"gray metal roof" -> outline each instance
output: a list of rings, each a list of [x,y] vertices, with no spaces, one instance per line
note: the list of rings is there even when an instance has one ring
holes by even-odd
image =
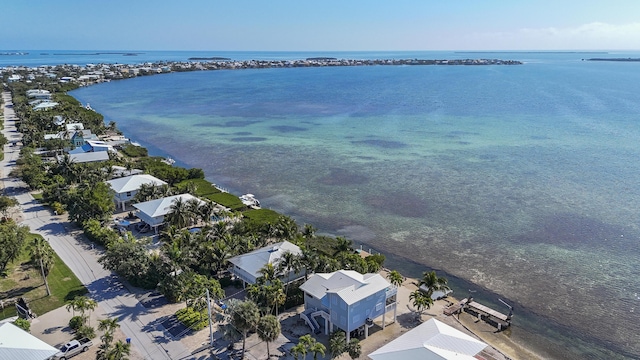
[[[361,274],[355,271],[349,270],[340,270],[332,273],[325,273],[313,274],[300,288],[300,289],[316,298],[321,299],[328,293],[335,293],[348,304],[353,304],[391,286],[389,282],[379,274]]]
[[[374,360],[432,359],[476,360],[474,356],[487,347],[487,344],[476,339],[452,327],[433,318],[406,333],[370,354],[369,357]]]
[[[302,251],[298,246],[287,241],[283,241],[269,246],[258,249],[248,253],[231,258],[229,262],[242,269],[256,278],[260,276],[259,271],[264,266],[269,263],[276,265],[285,252],[290,252],[297,255],[301,255]]]
[[[57,353],[57,349],[14,325],[8,322],[0,325],[0,359],[23,360],[43,360]]]

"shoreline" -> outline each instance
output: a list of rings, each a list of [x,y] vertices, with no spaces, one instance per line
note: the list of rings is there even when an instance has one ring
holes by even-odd
[[[415,263],[416,265],[420,265],[424,267],[425,266],[416,262]],[[152,155],[154,154],[149,154]],[[171,154],[170,153],[170,155],[171,155]],[[466,280],[465,279],[465,281],[466,281]]]
[[[457,319],[452,316],[445,317],[451,321],[443,321],[449,325],[466,332],[488,344],[509,359],[539,359],[543,357],[535,353],[534,349],[526,344],[517,342],[509,338],[501,332],[497,332],[495,327],[483,322],[478,322],[467,313],[463,313],[462,320]],[[458,281],[467,283],[474,288],[483,292],[498,295],[491,291],[467,280],[430,267],[400,255],[387,253],[376,250],[387,258],[384,269],[389,272],[388,265],[389,254],[393,257],[408,261],[414,266],[419,266],[425,271],[436,270],[448,279],[454,278]],[[151,151],[148,156],[170,156],[188,168],[190,166],[174,156],[175,155],[168,152],[157,154]],[[206,179],[211,178],[216,174],[209,174],[205,173],[205,180],[218,188],[217,182]],[[406,277],[405,283],[416,283],[418,280],[412,277]],[[454,303],[460,300],[454,295],[446,298]],[[430,312],[432,313],[434,309],[439,309],[443,308],[434,306]],[[138,141],[145,143],[145,139],[135,139]],[[354,241],[353,249],[357,248],[356,242]],[[288,216],[286,213],[279,211],[278,212]],[[362,244],[368,247],[370,244]],[[442,320],[442,316],[437,319]],[[123,133],[126,138],[127,134]]]

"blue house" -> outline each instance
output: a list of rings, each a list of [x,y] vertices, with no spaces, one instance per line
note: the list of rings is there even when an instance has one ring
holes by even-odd
[[[393,320],[395,322],[395,316],[397,289],[379,274],[361,274],[355,271],[347,270],[342,270],[331,273],[313,274],[300,288],[304,293],[305,312],[301,313],[301,317],[311,328],[316,333],[320,332],[321,327],[317,318],[324,320],[324,331],[327,335],[337,328],[346,332],[348,342],[352,331],[364,332],[366,338],[368,334],[368,329],[376,318],[382,317],[382,327],[385,327],[387,312],[394,311]]]

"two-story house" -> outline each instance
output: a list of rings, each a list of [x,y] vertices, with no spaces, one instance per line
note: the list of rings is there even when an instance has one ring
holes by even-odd
[[[318,316],[324,320],[324,331],[327,335],[337,328],[346,332],[348,342],[352,332],[363,332],[367,338],[369,327],[373,326],[373,322],[377,317],[382,317],[382,327],[385,328],[386,318],[386,313],[395,310],[396,305],[397,288],[389,283],[386,279],[379,274],[361,274],[355,271],[347,270],[341,270],[331,273],[323,273],[313,274],[300,288],[304,293],[304,299],[305,311],[300,315],[315,333],[320,332],[321,328],[317,320]],[[395,311],[392,319],[395,321]]]
[[[116,202],[117,206],[122,208],[122,211],[125,211],[126,203],[131,201],[137,193],[143,184],[144,185],[160,186],[167,185],[167,183],[151,175],[143,174],[138,175],[134,175],[110,180],[105,183],[110,186],[114,193],[114,201]]]

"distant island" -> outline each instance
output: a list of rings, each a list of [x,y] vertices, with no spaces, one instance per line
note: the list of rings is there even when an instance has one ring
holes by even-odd
[[[98,52],[94,53],[55,53],[51,55],[62,56],[83,56],[102,55],[115,55],[132,56],[136,56],[140,54],[144,54],[145,53],[125,52]],[[45,54],[40,54],[43,55]]]
[[[589,58],[591,59],[586,59],[586,61],[607,61],[626,62],[640,62],[640,58]],[[584,61],[585,61],[585,59],[581,59]]]
[[[191,61],[203,61],[207,60],[214,61],[231,61],[232,59],[224,57],[191,57],[187,59]]]
[[[27,55],[30,53],[26,52],[2,52],[1,51],[0,56],[16,56]]]

